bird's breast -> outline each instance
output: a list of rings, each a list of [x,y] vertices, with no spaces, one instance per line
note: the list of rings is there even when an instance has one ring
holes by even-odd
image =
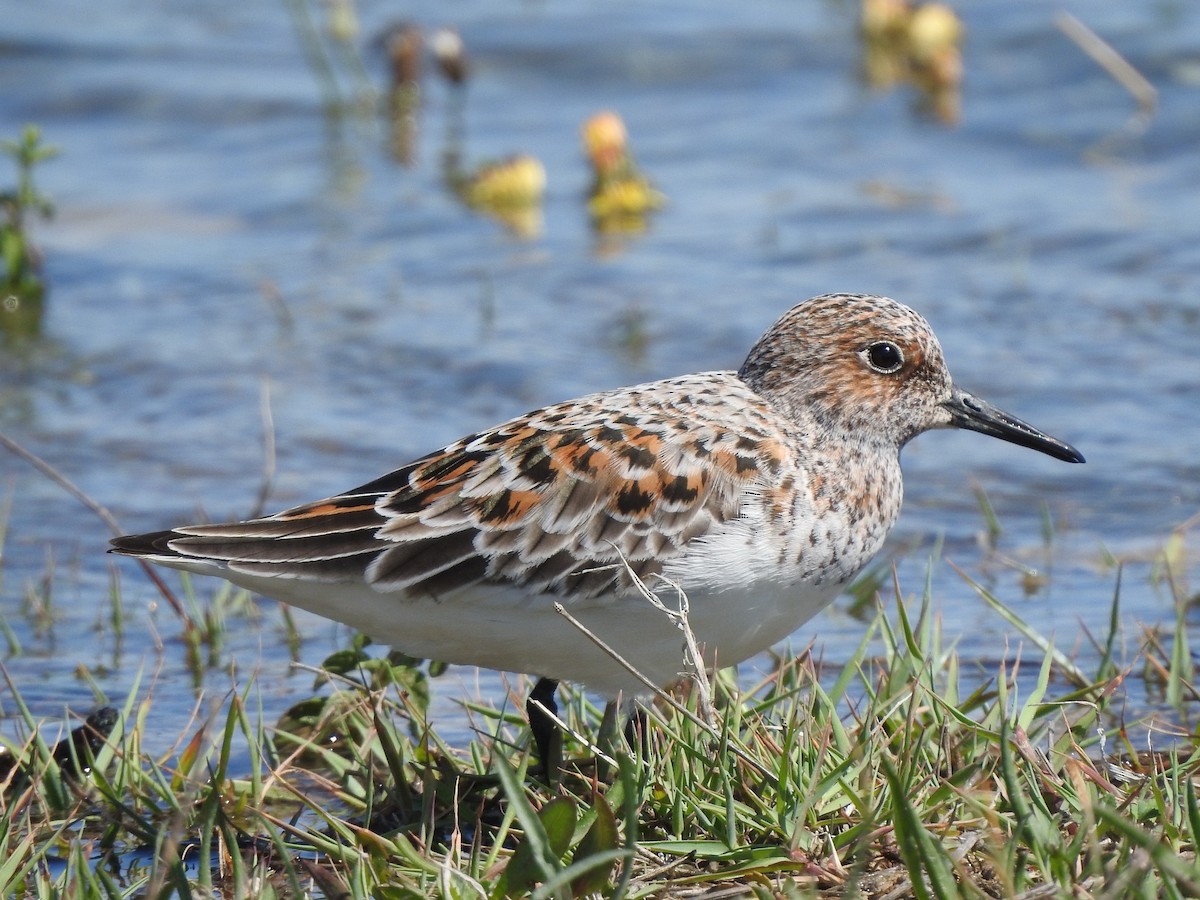
[[[663,575],[687,594],[691,624],[700,642],[714,652],[717,664],[731,665],[787,637],[831,602],[879,551],[900,510],[901,494],[898,463],[877,460],[873,466],[835,465],[820,460],[803,471],[786,475],[772,486],[761,485],[744,496],[740,514],[690,542],[682,553],[664,568]]]
[[[683,553],[666,567],[664,574],[684,587],[713,592],[750,589],[767,585],[790,586],[822,593],[843,587],[877,554],[900,511],[902,492],[898,460],[829,457],[813,460],[806,467],[785,472],[771,484],[756,484],[745,490],[738,515],[718,524],[688,544]]]

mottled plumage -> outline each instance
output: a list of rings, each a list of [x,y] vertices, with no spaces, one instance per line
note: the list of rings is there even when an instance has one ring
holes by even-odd
[[[891,299],[857,295],[825,295],[794,306],[758,341],[739,372],[707,372],[601,393],[538,410],[461,440],[345,494],[244,523],[187,526],[114,540],[114,551],[229,581],[349,624],[416,656],[581,682],[609,696],[644,692],[640,683],[553,609],[556,600],[657,684],[667,684],[684,669],[681,637],[675,625],[633,588],[631,571],[675,607],[677,583],[689,596],[692,626],[711,663],[734,664],[784,638],[828,603],[879,550],[901,507],[899,450],[914,435],[932,428],[965,426],[1074,462],[1084,461],[1077,451],[953,387],[934,333],[919,315]]]

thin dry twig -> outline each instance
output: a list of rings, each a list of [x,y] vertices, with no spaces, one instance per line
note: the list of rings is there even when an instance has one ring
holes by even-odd
[[[62,488],[100,518],[116,537],[126,533],[108,509],[93,499],[49,463],[3,433],[0,433],[0,445],[16,456],[24,460],[53,482]],[[178,599],[150,564],[138,558],[138,563],[148,577],[184,624],[185,629],[189,631],[193,628],[194,624]]]
[[[575,730],[558,713],[536,698],[531,698],[529,702],[534,705],[561,730],[563,734],[568,735],[605,764],[614,768],[618,767],[616,760],[602,750],[600,746]]]
[[[263,426],[263,470],[258,493],[249,517],[254,518],[261,516],[272,489],[276,471],[276,438],[271,404],[270,383],[265,376],[261,381],[260,400],[260,410]]]
[[[675,708],[686,717],[717,736],[715,732],[700,718],[695,715],[642,673],[618,651],[567,610],[562,602],[554,602],[553,609],[603,652],[637,679],[648,691],[653,693],[662,700]]]
[[[659,579],[675,590],[678,601],[678,609],[674,610],[668,607],[633,571],[628,569],[635,585],[645,599],[666,616],[683,634],[685,645],[685,662],[691,669],[690,675],[697,686],[699,707],[711,727],[715,729],[717,725],[717,718],[706,664],[690,623],[690,602],[683,588],[678,584],[660,575]]]
[[[603,652],[628,671],[652,693],[680,714],[709,734],[715,740],[720,740],[721,736],[720,730],[705,721],[639,671],[615,649],[568,611],[561,602],[554,602],[554,609]],[[740,760],[762,775],[770,774],[762,765],[734,743],[730,743],[729,748]]]
[[[1061,11],[1056,17],[1056,24],[1064,34],[1133,96],[1140,110],[1135,118],[1135,126],[1143,130],[1157,111],[1157,90],[1149,80],[1144,76],[1115,49],[1080,20],[1066,11]]]
[[[289,332],[294,328],[294,318],[278,285],[273,281],[264,279],[259,284],[259,290],[275,316],[277,325],[284,331]]]

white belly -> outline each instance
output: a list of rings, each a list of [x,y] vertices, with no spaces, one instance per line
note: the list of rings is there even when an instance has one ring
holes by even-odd
[[[207,561],[188,560],[188,569],[222,577],[256,592],[345,623],[412,656],[577,682],[609,697],[647,694],[647,686],[553,608],[558,601],[577,619],[655,685],[666,685],[687,671],[683,634],[668,615],[637,593],[578,601],[551,595],[531,595],[512,585],[483,583],[438,598],[381,592],[364,583],[329,583],[235,573]],[[685,589],[690,607],[689,621],[708,665],[731,666],[766,649],[786,637],[828,604],[867,558],[842,553],[838,564],[808,556],[802,565],[791,564],[790,551],[748,519],[743,524],[695,542],[665,569],[664,576]],[[679,609],[678,592],[659,578],[648,585],[669,609]]]
[[[336,585],[272,579],[267,583],[236,575],[233,580],[257,592],[266,592],[323,616],[336,619],[410,655],[447,662],[536,675],[582,684],[608,697],[648,694],[647,686],[553,608],[556,597],[530,597],[508,586],[480,585],[458,595],[437,600],[382,594],[365,585]],[[758,585],[750,592],[732,589],[716,593],[697,591],[689,594],[689,622],[709,665],[731,666],[779,642],[827,604],[837,592],[836,586],[819,594],[799,585],[783,586],[777,582]],[[617,652],[651,682],[662,687],[687,672],[683,633],[665,613],[639,595],[632,595],[584,605],[563,604],[573,617]],[[667,608],[678,609],[678,592],[659,584],[658,594]]]

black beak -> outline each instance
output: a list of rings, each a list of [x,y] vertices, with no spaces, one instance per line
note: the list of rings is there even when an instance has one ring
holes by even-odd
[[[1068,444],[1044,433],[1015,417],[994,407],[965,391],[954,387],[951,399],[944,404],[950,413],[953,426],[986,434],[1025,447],[1039,451],[1058,459],[1073,463],[1082,463],[1086,460],[1078,451]]]

